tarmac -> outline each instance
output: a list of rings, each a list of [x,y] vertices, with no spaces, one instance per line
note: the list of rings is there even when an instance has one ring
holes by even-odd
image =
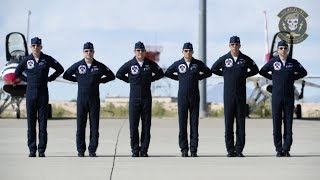
[[[180,150],[178,144],[178,119],[162,119],[152,118],[151,141],[149,151],[149,157],[145,158],[141,157],[135,158],[131,157],[129,129],[128,119],[100,119],[100,133],[99,146],[97,152],[98,157],[89,157],[86,151],[86,157],[81,158],[77,156],[75,141],[76,129],[76,119],[61,120],[61,119],[48,120],[48,144],[45,158],[28,158],[27,135],[27,124],[26,119],[0,119],[0,180],[7,180],[104,180],[108,179],[117,180],[183,180],[192,180],[196,179],[207,180],[217,179],[222,180],[247,179],[278,180],[320,180],[320,121],[294,120],[293,131],[293,143],[291,151],[292,157],[275,157],[275,149],[273,144],[272,119],[246,119],[246,145],[243,153],[246,157],[242,158],[238,157],[230,158],[226,157],[226,152],[224,140],[224,120],[220,118],[212,118],[200,119],[199,132],[199,142],[198,157],[180,157]],[[89,136],[89,124],[87,130],[87,145]]]

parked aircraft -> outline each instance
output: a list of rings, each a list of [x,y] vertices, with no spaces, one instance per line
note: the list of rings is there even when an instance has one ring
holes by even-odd
[[[262,104],[266,102],[267,98],[271,100],[272,92],[272,81],[267,79],[260,75],[257,75],[247,78],[248,83],[249,82],[253,82],[254,88],[251,94],[247,99],[247,109],[248,107],[247,116],[251,113],[258,107]],[[271,48],[269,52],[267,52],[265,62],[267,62],[273,57],[278,55],[277,52],[277,43],[281,40],[279,36],[280,35],[290,37],[289,48],[289,57],[292,57],[293,53],[293,38],[289,32],[282,31],[275,34],[273,38]],[[315,87],[316,88],[320,88],[320,85],[308,81],[306,80],[313,79],[320,79],[320,76],[311,76],[309,75],[304,78],[300,80],[295,81],[295,90],[294,94],[295,96],[295,100],[298,101],[302,100],[304,96],[304,90],[305,86]],[[295,107],[295,113],[297,118],[300,119],[302,118],[302,108],[300,103],[298,103]],[[296,87],[296,85],[301,85],[301,89],[299,93],[299,91]]]
[[[5,43],[6,55],[6,61],[5,65],[1,71],[1,78],[4,86],[0,90],[0,96],[2,101],[0,107],[0,114],[10,106],[16,111],[16,117],[20,119],[20,106],[21,102],[25,96],[27,85],[27,83],[20,80],[15,77],[14,73],[17,66],[20,61],[28,54],[28,50],[26,40],[23,34],[16,32],[12,32],[7,35]]]
[[[27,83],[15,77],[15,70],[19,63],[24,57],[28,55],[28,49],[27,45],[26,40],[23,34],[18,32],[10,32],[6,37],[5,45],[6,53],[6,61],[5,65],[1,71],[1,74],[0,74],[3,86],[0,90],[0,116],[10,105],[14,111],[15,110],[16,114],[16,118],[20,118],[20,105],[22,101],[25,97],[27,87]],[[52,116],[52,109],[49,103],[48,116],[50,119]]]

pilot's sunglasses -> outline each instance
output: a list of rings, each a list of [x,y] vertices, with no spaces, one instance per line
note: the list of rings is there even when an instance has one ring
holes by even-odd
[[[237,43],[230,43],[231,46],[237,46],[239,44]]]
[[[146,50],[140,49],[136,49],[137,52],[144,52]]]
[[[287,50],[289,48],[287,47],[279,47],[280,50]]]
[[[185,49],[184,52],[189,53],[187,52],[192,52],[192,50]]]
[[[93,50],[85,50],[84,52],[88,53],[89,52],[93,52]]]
[[[33,44],[30,46],[35,47],[40,47],[42,45],[38,44]]]

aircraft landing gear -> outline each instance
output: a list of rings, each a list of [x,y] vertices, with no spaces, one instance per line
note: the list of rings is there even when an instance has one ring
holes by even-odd
[[[52,105],[50,104],[48,104],[48,119],[52,119]]]
[[[20,109],[17,109],[16,112],[16,118],[19,119],[20,119]]]
[[[301,104],[297,104],[295,111],[296,117],[298,119],[302,119],[302,109]]]
[[[246,110],[245,114],[246,112],[246,117],[250,118],[249,114],[250,116],[250,109],[249,104],[246,104]]]
[[[16,118],[19,119],[20,119],[20,113],[21,115],[20,110],[20,106],[22,99],[23,98],[15,98],[16,108]]]

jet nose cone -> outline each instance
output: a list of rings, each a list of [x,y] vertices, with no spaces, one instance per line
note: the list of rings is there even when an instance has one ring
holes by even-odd
[[[19,84],[21,81],[20,79],[16,78],[15,74],[13,73],[7,73],[9,74],[5,74],[3,77],[3,79],[6,84],[15,85]]]

